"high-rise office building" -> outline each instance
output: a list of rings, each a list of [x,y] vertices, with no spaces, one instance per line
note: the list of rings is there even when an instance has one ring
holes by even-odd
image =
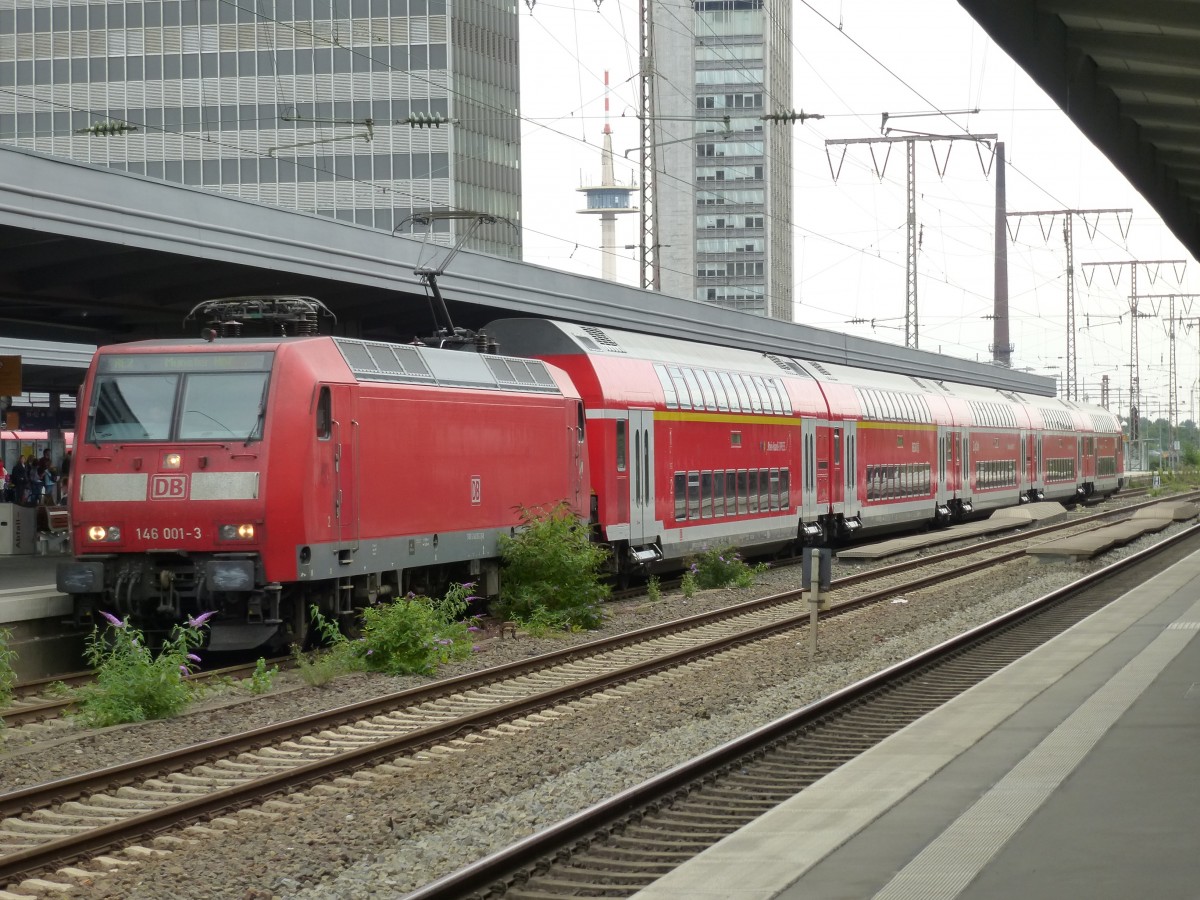
[[[653,90],[655,256],[660,289],[667,293],[788,321],[792,319],[791,145],[793,125],[762,117],[791,111],[791,12],[788,0],[647,0],[653,4],[650,17]]]
[[[501,0],[114,0],[71,3],[67,0],[0,0],[0,142],[391,231],[415,213],[468,211],[510,220],[480,227],[465,246],[500,255],[517,256],[520,213],[518,18],[515,4]],[[429,226],[440,243],[452,242],[463,221],[434,216]],[[426,226],[416,225],[403,231],[423,235]]]

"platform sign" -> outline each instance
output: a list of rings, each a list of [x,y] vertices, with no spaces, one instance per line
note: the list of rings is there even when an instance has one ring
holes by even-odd
[[[814,561],[817,569],[817,578],[819,589],[827,591],[831,589],[832,579],[832,556],[831,549],[826,547],[819,548],[804,547],[802,557],[802,590],[812,590]]]
[[[22,359],[20,355],[14,356],[0,356],[0,396],[12,397],[22,395],[22,371],[21,367]]]

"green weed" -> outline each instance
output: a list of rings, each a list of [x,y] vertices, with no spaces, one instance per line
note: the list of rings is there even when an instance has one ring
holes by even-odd
[[[186,624],[176,626],[156,654],[150,650],[142,632],[110,613],[102,613],[110,626],[103,631],[96,626],[87,640],[85,656],[97,673],[96,681],[78,690],[77,716],[86,726],[99,727],[172,717],[182,711],[192,696],[192,686],[186,680],[201,659],[194,651],[203,643],[203,629],[212,612],[189,618]]]
[[[601,580],[601,571],[608,551],[592,542],[589,531],[564,502],[549,510],[524,508],[520,511],[521,527],[513,538],[501,534],[500,548],[503,564],[500,598],[494,610],[498,617],[518,622],[524,627],[565,630],[597,628],[603,622],[602,603],[611,591]]]

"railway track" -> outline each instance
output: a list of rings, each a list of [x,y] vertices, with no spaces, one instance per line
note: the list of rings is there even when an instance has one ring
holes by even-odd
[[[901,563],[886,565],[837,580],[834,588],[847,588],[875,578],[896,575],[943,560],[952,560],[969,554],[1038,538],[1071,529],[1081,530],[1106,524],[1113,519],[1161,501],[1151,500],[1142,503],[1101,511],[1089,516],[1018,532]],[[46,721],[71,711],[75,702],[72,690],[93,681],[94,673],[84,671],[18,683],[13,700],[7,708],[0,710],[0,721],[9,727]],[[191,677],[197,681],[224,677],[236,679],[245,677],[254,670],[253,664],[244,664],[196,674]],[[617,598],[631,598],[645,595],[644,587],[614,593]],[[1200,491],[1170,498],[1179,501],[1200,498]],[[776,566],[799,564],[799,558],[777,561]],[[286,657],[268,662],[285,667],[291,663]],[[1124,499],[1144,491],[1121,494]],[[677,579],[664,585],[677,585]]]
[[[680,678],[683,666],[719,653],[753,652],[743,645],[808,624],[809,609],[797,590],[465,676],[95,772],[0,795],[0,884],[181,824],[192,823],[353,770],[437,746],[465,749],[474,741],[503,738],[506,733],[535,726],[544,718],[564,715],[578,698],[612,689],[654,674]],[[839,579],[834,588],[842,593],[881,578],[892,580],[874,591],[851,598],[830,594],[838,604],[824,615],[836,615],[926,584],[940,584],[1023,554],[1023,549],[997,554],[998,545],[1031,540],[1055,527],[1048,527]],[[917,580],[893,583],[902,573],[932,564],[940,569]],[[982,558],[947,568],[951,561],[972,553]]]
[[[626,898],[888,737],[1069,628],[1176,560],[1200,548],[1200,526],[1193,526],[1168,539],[873,676],[607,800],[575,816],[405,896],[407,900],[542,900],[572,897]]]
[[[16,686],[13,700],[7,708],[0,710],[0,720],[7,728],[47,721],[72,711],[76,702],[75,690],[95,681],[95,673],[91,671],[82,671],[22,682]],[[246,663],[195,673],[189,677],[192,682],[214,681],[223,678],[238,680],[249,677],[255,671],[256,663]],[[282,668],[291,664],[290,658],[280,658],[266,661],[268,666],[278,665]]]

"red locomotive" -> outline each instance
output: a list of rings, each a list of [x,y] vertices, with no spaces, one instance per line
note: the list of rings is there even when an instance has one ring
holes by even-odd
[[[410,590],[437,593],[450,581],[479,581],[481,595],[498,592],[497,537],[519,525],[518,509],[567,501],[611,549],[615,575],[677,568],[690,553],[731,544],[751,554],[919,523],[957,520],[973,512],[1045,498],[1070,500],[1117,491],[1123,472],[1120,423],[1107,411],[1057,400],[546,320],[510,319],[493,322],[484,331],[507,355],[317,336],[142,342],[99,349],[84,384],[71,498],[75,560],[59,567],[58,589],[76,596],[80,615],[101,609],[131,616],[151,631],[213,608],[211,646],[230,650],[301,639],[310,605],[334,616]]]
[[[78,597],[85,609],[98,607],[164,629],[201,610],[218,609],[210,634],[213,649],[237,649],[302,638],[310,605],[334,615],[412,589],[476,580],[491,594],[498,590],[497,537],[519,524],[518,507],[568,501],[585,513],[588,497],[582,404],[569,379],[543,362],[326,336],[270,339],[151,341],[99,348],[79,399],[87,414],[80,433],[70,497],[75,561],[58,567],[58,588]]]

